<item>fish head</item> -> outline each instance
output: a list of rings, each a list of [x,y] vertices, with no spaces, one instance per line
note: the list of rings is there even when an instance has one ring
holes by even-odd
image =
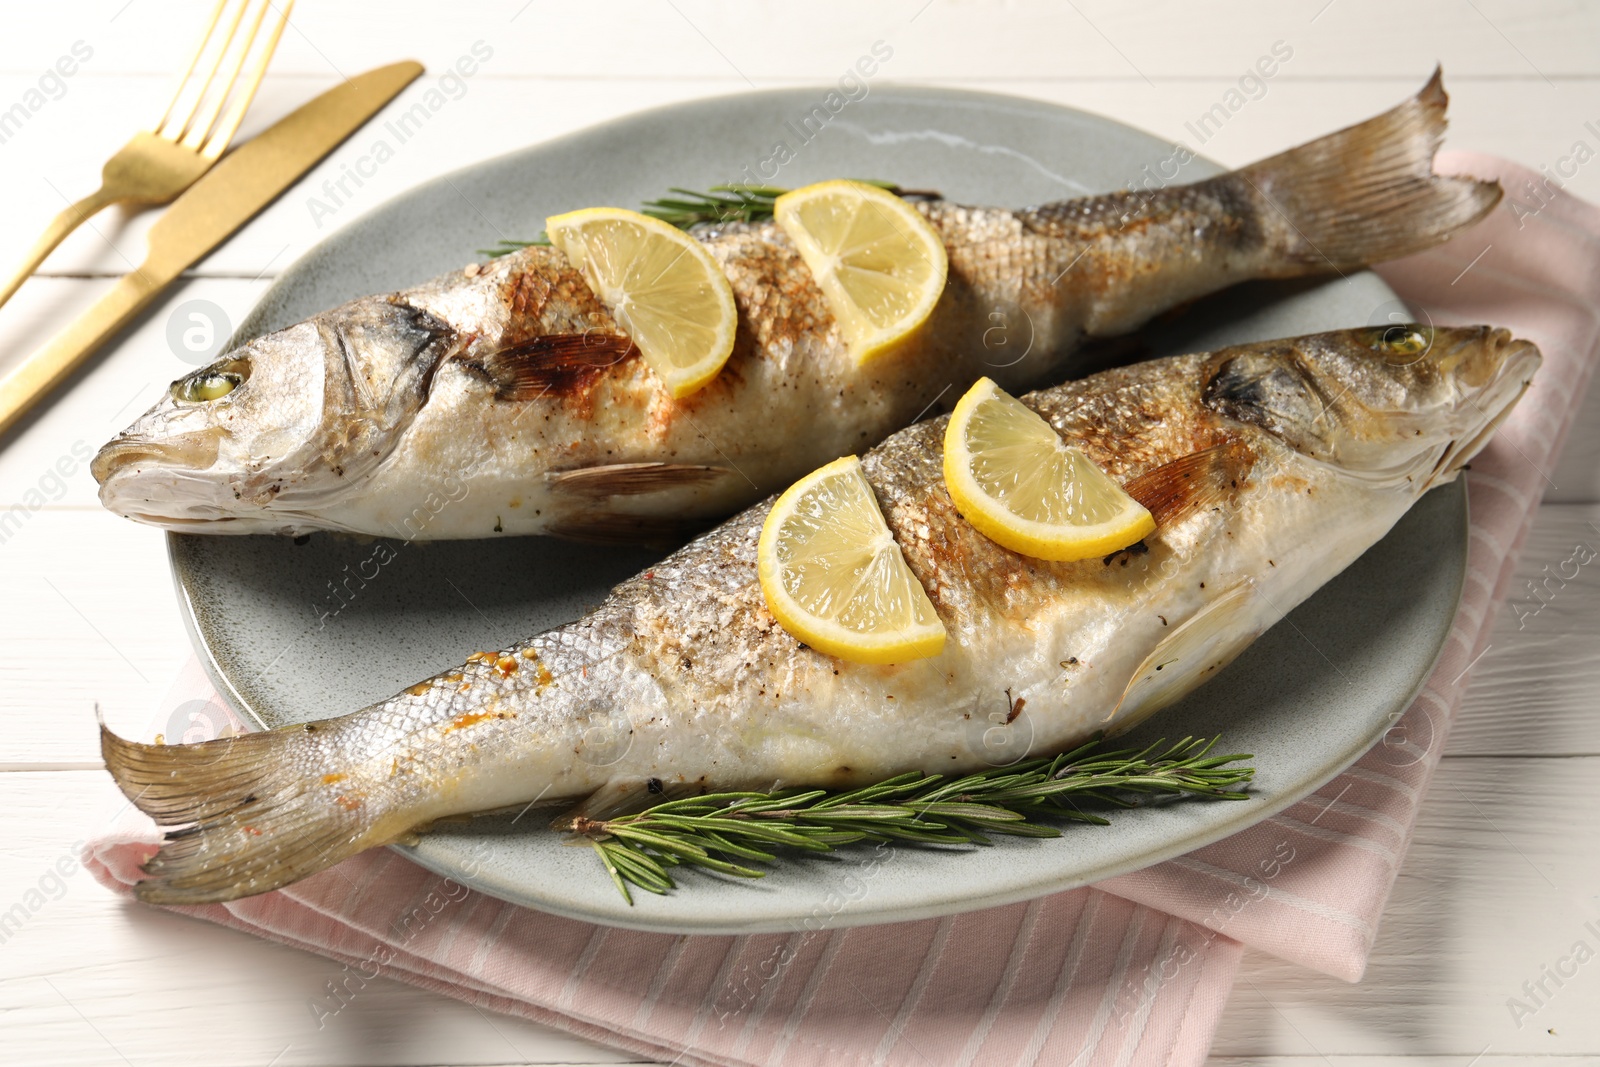
[[[1202,396],[1206,405],[1226,416],[1265,429],[1304,456],[1376,486],[1413,488],[1418,493],[1450,479],[1483,447],[1527,387],[1542,358],[1536,346],[1491,326],[1445,327],[1402,324],[1343,330],[1222,350],[1210,362]]]
[[[298,533],[304,529],[337,527],[320,512],[346,495],[388,456],[426,399],[436,366],[449,353],[449,331],[425,312],[386,301],[365,301],[254,340],[174,382],[156,405],[99,450],[91,465],[105,507],[133,519],[169,529],[233,533]]]

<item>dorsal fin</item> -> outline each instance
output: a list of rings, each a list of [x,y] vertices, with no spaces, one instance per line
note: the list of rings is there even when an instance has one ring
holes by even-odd
[[[605,332],[542,335],[503,349],[479,361],[471,361],[467,364],[494,383],[496,400],[527,401],[550,395],[561,395],[581,390],[607,369],[633,356],[638,350],[627,335]]]
[[[551,492],[583,497],[592,500],[600,500],[617,496],[631,496],[704,484],[734,473],[726,467],[707,465],[654,462],[612,464],[547,473],[545,477]]]
[[[1152,513],[1158,528],[1169,526],[1200,510],[1209,510],[1231,501],[1253,466],[1256,455],[1242,439],[1233,438],[1220,444],[1182,456],[1133,479],[1123,486],[1124,490]]]

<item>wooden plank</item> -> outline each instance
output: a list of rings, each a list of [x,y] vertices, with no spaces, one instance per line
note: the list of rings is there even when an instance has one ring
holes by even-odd
[[[1580,940],[1600,955],[1600,819],[1592,783],[1600,765],[1595,757],[1559,759],[1446,758],[1425,801],[1410,853],[1391,897],[1364,980],[1353,986],[1262,955],[1248,953],[1212,1050],[1217,1058],[1291,1053],[1297,1056],[1451,1055],[1462,1065],[1487,1049],[1500,1057],[1600,1055],[1600,962],[1575,963],[1574,948]],[[1557,987],[1545,968],[1576,970]],[[1544,982],[1546,995],[1530,995],[1522,986]],[[1529,1007],[1531,1015],[1507,1006],[1512,997]]]
[[[1536,754],[1600,754],[1600,714],[1596,714],[1596,695],[1600,688],[1600,505],[1544,505],[1527,541],[1517,571],[1495,621],[1487,650],[1474,667],[1460,717],[1452,732],[1446,751],[1454,755],[1493,756]]]
[[[142,734],[181,665],[190,655],[169,573],[163,540],[158,531],[142,529],[99,509],[81,512],[50,508],[36,513],[0,547],[0,583],[10,604],[24,605],[26,610],[0,612],[0,712],[8,728],[0,732],[0,767],[99,764],[94,708],[102,708],[113,728]]]
[[[1376,0],[1231,1],[1200,6],[1085,0],[1063,5],[1044,0],[997,4],[918,0],[863,5],[847,0],[816,0],[800,18],[778,8],[717,0],[676,0],[675,4],[646,5],[610,0],[579,5],[517,0],[463,7],[444,21],[426,0],[365,1],[300,7],[273,63],[275,74],[351,72],[410,56],[440,71],[474,40],[485,39],[505,54],[499,71],[542,75],[675,76],[704,69],[726,78],[813,78],[840,72],[876,39],[895,47],[896,77],[944,77],[955,69],[990,77],[1057,75],[1104,77],[1208,76],[1247,68],[1274,39],[1290,39],[1301,52],[1304,76],[1393,72],[1442,60],[1476,75],[1559,78],[1600,74],[1594,47],[1600,12],[1556,0],[1476,0],[1470,7],[1442,1],[1389,5]],[[97,0],[73,5],[42,5],[0,42],[0,71],[33,74],[81,39],[96,50],[80,78],[141,73],[168,75],[179,69],[204,10],[181,0],[143,0],[129,11],[124,0]]]

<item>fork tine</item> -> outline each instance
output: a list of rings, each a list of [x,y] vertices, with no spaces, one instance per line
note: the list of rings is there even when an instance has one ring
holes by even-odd
[[[216,118],[233,89],[241,69],[252,48],[270,4],[270,0],[263,0],[242,45],[235,51],[227,71],[207,105],[191,123],[182,143],[182,147],[195,151],[200,150]],[[246,0],[240,10],[241,18],[249,6],[250,0]]]
[[[179,79],[173,96],[159,121],[151,128],[157,133],[164,127],[183,94],[189,78],[204,51],[206,45],[219,20],[227,0],[217,0],[206,29],[196,45],[182,75]]]
[[[285,0],[280,14],[245,85],[236,95],[225,117],[207,142],[202,152],[205,158],[214,160],[220,156],[230,143],[263,78],[268,65],[275,51],[294,6],[294,0]],[[266,6],[271,6],[271,0],[265,0]]]
[[[167,120],[156,132],[165,139],[176,142],[182,135],[194,113],[204,99],[211,82],[235,35],[244,11],[242,5],[228,23],[227,30],[202,77],[192,79],[186,74],[185,82],[169,109]],[[196,63],[191,63],[191,72],[205,54],[217,32],[214,22],[196,56]]]

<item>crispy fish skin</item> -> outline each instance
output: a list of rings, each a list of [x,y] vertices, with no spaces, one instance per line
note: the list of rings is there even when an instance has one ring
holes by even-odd
[[[1190,185],[1128,191],[1019,210],[919,204],[949,251],[949,283],[930,320],[895,352],[856,368],[819,289],[784,233],[773,223],[729,225],[697,233],[732,283],[740,318],[734,352],[719,376],[700,392],[674,402],[562,254],[536,247],[398,293],[364,298],[249,343],[217,364],[249,375],[231,394],[204,404],[167,398],[102,449],[92,466],[106,507],[136,520],[188,532],[297,534],[325,528],[409,540],[545,533],[604,540],[658,539],[730,514],[828,460],[872,445],[986,374],[1014,393],[1061,378],[1084,339],[1124,334],[1166,309],[1247,279],[1289,277],[1350,268],[1430,248],[1481,217],[1501,196],[1496,184],[1431,174],[1431,160],[1443,134],[1446,99],[1438,73],[1419,94],[1390,112],[1238,171]]]
[[[1385,328],[1342,331],[1149,362],[1034,393],[1022,399],[1151,509],[1159,524],[1142,551],[1068,564],[1027,559],[987,540],[957,514],[941,479],[944,416],[902,430],[862,458],[892,533],[950,633],[940,656],[886,667],[845,662],[806,647],[774,622],[757,579],[756,540],[772,501],[755,506],[621,586],[589,616],[420,683],[385,701],[344,717],[195,745],[144,745],[102,733],[106,764],[129,799],[170,831],[137,893],[153,903],[201,903],[267,891],[445,816],[553,798],[576,799],[646,780],[709,790],[868,783],[908,770],[955,773],[1062,749],[1103,728],[1121,730],[1189,692],[1384,534],[1424,490],[1454,478],[1517,401],[1539,361],[1537,349],[1502,330],[1478,327],[1426,330],[1426,351],[1391,345]]]

